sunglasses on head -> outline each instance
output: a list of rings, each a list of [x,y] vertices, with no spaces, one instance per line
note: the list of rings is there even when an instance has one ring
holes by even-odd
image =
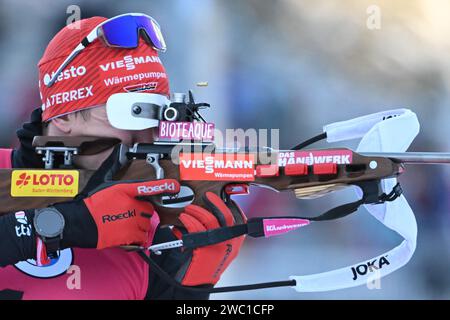
[[[162,52],[166,52],[166,46],[159,24],[151,17],[147,15],[139,13],[128,13],[111,18],[103,22],[97,26],[82,40],[55,72],[51,76],[47,75],[44,79],[44,83],[47,87],[51,87],[55,82],[59,75],[78,54],[96,39],[101,38],[107,46],[119,48],[134,48],[138,47],[140,35],[150,45],[156,50]]]

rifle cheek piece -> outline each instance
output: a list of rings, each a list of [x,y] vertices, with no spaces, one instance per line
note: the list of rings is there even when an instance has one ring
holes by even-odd
[[[150,128],[158,127],[160,121],[170,121],[193,122],[194,120],[206,122],[199,113],[199,110],[210,106],[206,103],[195,103],[193,95],[189,90],[188,99],[186,94],[182,93],[175,93],[171,95],[171,101],[165,96],[160,94],[144,93],[117,93],[110,96],[106,104],[107,117],[111,125],[116,128],[124,130],[142,130]]]

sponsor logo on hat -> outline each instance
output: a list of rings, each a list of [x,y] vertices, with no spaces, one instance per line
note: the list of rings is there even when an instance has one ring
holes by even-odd
[[[60,81],[78,77],[80,77],[86,74],[87,70],[85,66],[81,66],[75,67],[76,66],[71,66],[71,67],[60,72],[55,82],[55,83]],[[45,74],[43,80],[45,85],[47,85],[53,77],[55,75],[55,71],[54,71],[50,74]]]
[[[136,65],[151,63],[156,63],[163,64],[158,56],[152,56],[148,55],[144,56],[134,57],[132,55],[128,55],[123,57],[123,58],[119,60],[99,64],[100,69],[104,72],[109,72],[107,71],[125,68],[127,70],[134,70],[136,67]]]
[[[60,104],[67,103],[84,99],[90,97],[94,96],[93,91],[93,85],[88,87],[84,87],[68,91],[62,92],[57,93],[52,95],[47,98],[45,104],[44,102],[42,106],[42,110],[45,110],[55,105]]]
[[[124,89],[125,91],[130,92],[135,92],[152,91],[156,89],[158,85],[158,83],[156,82],[151,82],[149,83],[143,83],[135,85],[125,86]]]
[[[106,87],[117,85],[133,81],[141,81],[147,79],[154,79],[167,78],[166,74],[163,72],[141,72],[143,73],[130,74],[132,75],[115,76],[104,79],[104,83]]]

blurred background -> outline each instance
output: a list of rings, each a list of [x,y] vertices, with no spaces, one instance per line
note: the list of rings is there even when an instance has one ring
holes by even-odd
[[[4,147],[16,144],[15,131],[28,117],[31,110],[40,105],[36,65],[53,35],[65,25],[70,14],[65,11],[70,4],[79,5],[82,19],[97,15],[109,17],[126,12],[144,12],[156,18],[161,25],[169,50],[161,56],[170,78],[172,91],[181,93],[193,88],[197,99],[211,103],[213,108],[203,114],[219,128],[280,128],[280,148],[289,148],[321,131],[323,125],[375,112],[402,107],[411,108],[418,116],[422,129],[410,150],[417,151],[450,151],[450,2],[443,0],[399,0],[395,1],[359,0],[243,0],[200,0],[128,1],[0,0],[0,146]],[[419,230],[417,251],[408,265],[381,280],[380,289],[369,290],[366,286],[324,293],[300,294],[289,288],[212,295],[217,299],[450,299],[450,169],[443,166],[410,166],[401,179],[406,196],[416,214]],[[288,275],[302,275],[326,271],[359,262],[383,253],[401,243],[401,237],[384,227],[361,208],[358,213],[337,221],[319,223],[277,238],[247,240],[239,256],[224,275],[219,285],[227,285],[287,279]],[[292,194],[276,194],[270,191],[252,188],[249,196],[236,199],[249,216],[274,215],[316,215],[339,204],[355,200],[355,195],[350,189],[315,200],[296,200]],[[379,25],[372,25],[374,10],[379,10]],[[209,81],[209,87],[196,89],[195,84],[200,81]],[[357,144],[343,145],[352,148]],[[323,142],[316,147],[326,147]]]

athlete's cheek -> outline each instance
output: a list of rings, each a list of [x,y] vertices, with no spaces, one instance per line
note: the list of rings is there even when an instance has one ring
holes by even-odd
[[[149,129],[136,131],[133,132],[133,143],[150,143],[154,142],[154,137],[155,137],[153,128]]]
[[[120,142],[126,145],[131,146],[132,146],[133,142],[133,134],[130,132],[113,128],[105,128],[104,132],[108,134],[107,136],[109,137],[113,137],[118,139],[122,141]]]

